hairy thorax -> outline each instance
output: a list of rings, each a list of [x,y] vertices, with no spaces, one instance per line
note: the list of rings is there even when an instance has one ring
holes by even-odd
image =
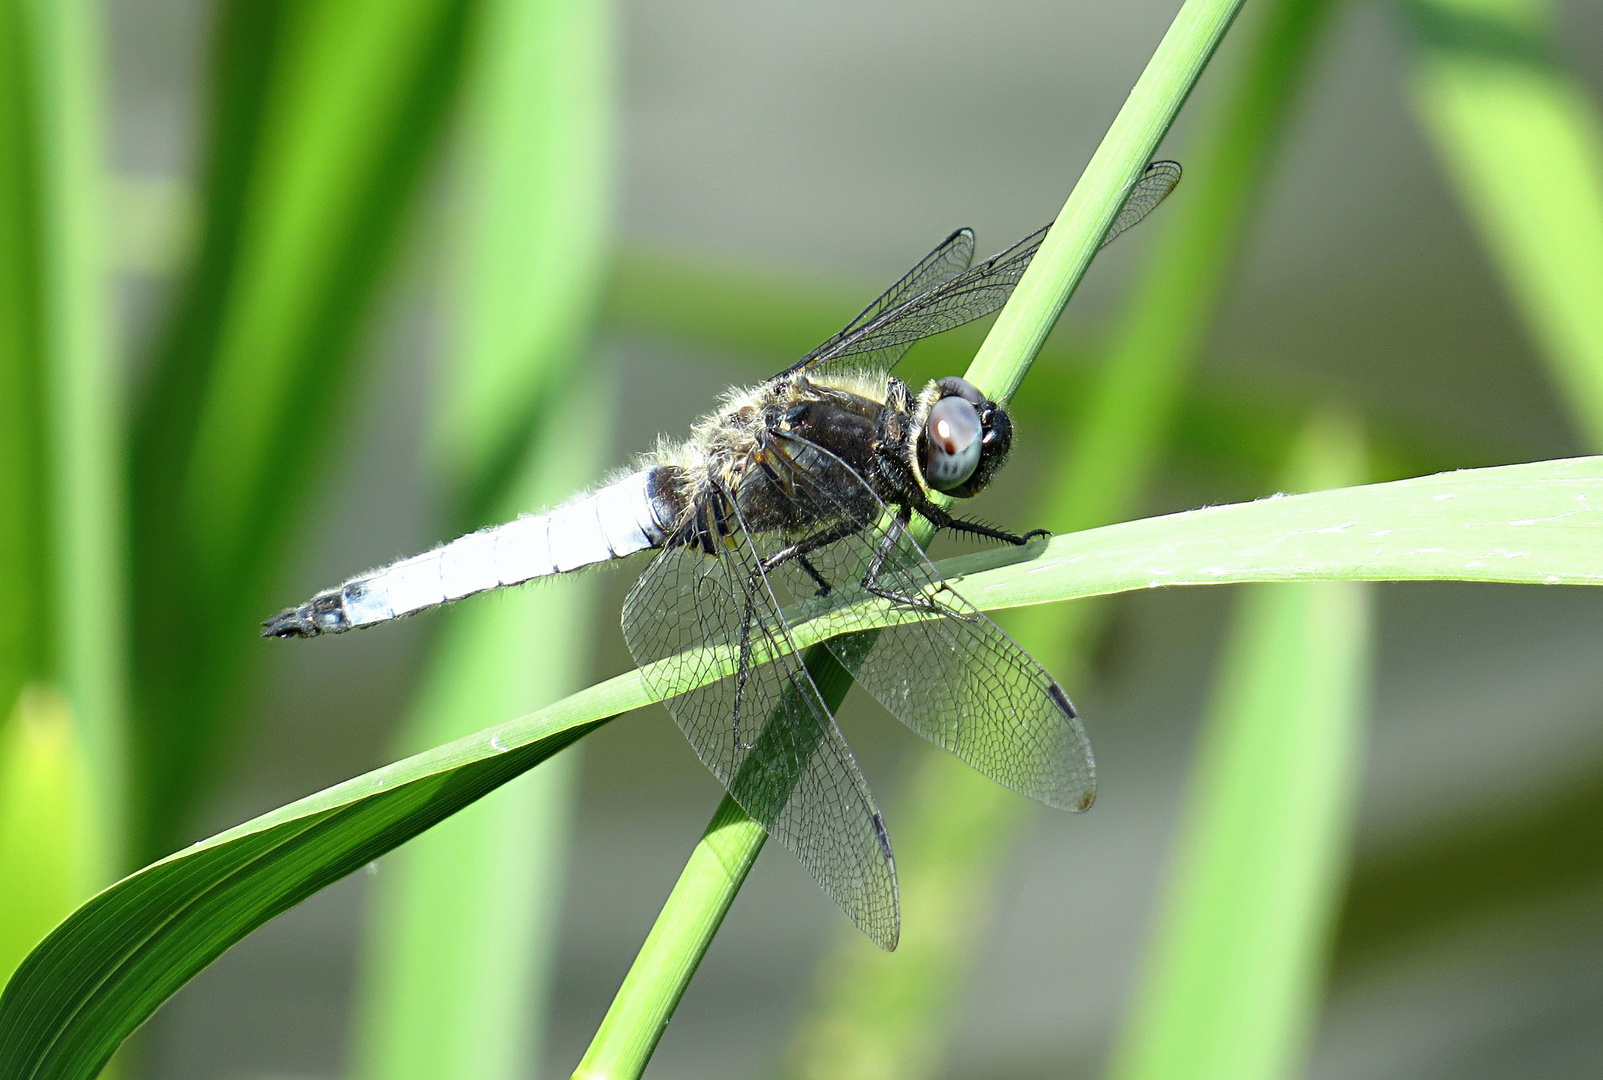
[[[901,452],[910,418],[885,404],[886,382],[845,379],[816,381],[799,378],[729,392],[716,410],[697,422],[688,441],[661,444],[644,464],[668,468],[663,482],[672,490],[668,498],[682,524],[700,516],[707,530],[726,536],[736,513],[750,530],[798,529],[847,508],[858,512],[865,482],[878,498],[894,502],[897,493],[883,490],[876,456]]]

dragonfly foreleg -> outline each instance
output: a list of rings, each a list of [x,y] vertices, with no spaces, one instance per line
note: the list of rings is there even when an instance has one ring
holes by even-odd
[[[1036,537],[1049,537],[1053,534],[1047,529],[1034,529],[1022,534],[1015,534],[977,522],[968,521],[952,515],[926,498],[921,497],[916,508],[919,514],[937,528],[979,536],[1022,547]]]

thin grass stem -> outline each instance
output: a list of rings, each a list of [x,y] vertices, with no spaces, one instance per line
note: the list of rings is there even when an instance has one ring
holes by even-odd
[[[1243,0],[1186,0],[1065,205],[1037,255],[970,366],[967,377],[999,401],[1011,398],[1081,278],[1123,203],[1125,193],[1143,171],[1240,8]],[[631,1080],[642,1072],[666,1024],[746,874],[730,872],[729,866],[749,868],[762,843],[755,839],[739,845],[738,860],[728,864],[729,851],[712,849],[727,840],[732,801],[726,800],[691,858],[575,1075],[590,1080]],[[808,660],[809,673],[823,686],[822,653],[819,649]],[[747,817],[738,836],[762,831]],[[843,700],[846,682],[837,697],[824,696],[832,710]]]

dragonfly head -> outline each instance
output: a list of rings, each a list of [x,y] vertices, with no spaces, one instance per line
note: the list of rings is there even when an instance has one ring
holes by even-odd
[[[922,396],[917,441],[917,460],[926,483],[933,489],[955,497],[970,498],[982,491],[1006,459],[1011,443],[1011,422],[1004,408],[988,399],[973,385],[958,377],[948,377],[931,383]]]

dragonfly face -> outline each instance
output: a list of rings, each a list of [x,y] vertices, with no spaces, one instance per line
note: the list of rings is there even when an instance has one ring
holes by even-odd
[[[644,676],[705,764],[743,808],[794,854],[869,937],[889,950],[899,939],[899,901],[890,838],[864,779],[798,649],[792,620],[817,611],[819,598],[887,605],[902,616],[879,628],[827,639],[824,646],[857,683],[909,727],[1009,788],[1059,808],[1084,810],[1095,793],[1090,745],[1068,696],[1045,669],[944,582],[912,535],[915,515],[934,527],[1021,545],[1034,533],[1015,534],[952,516],[935,496],[974,497],[988,485],[1009,455],[1013,429],[1005,409],[960,377],[937,379],[916,396],[890,372],[911,343],[999,310],[1030,262],[1046,230],[973,267],[973,234],[960,229],[836,335],[764,384],[732,394],[683,441],[646,458],[637,472],[552,511],[465,536],[445,546],[347,582],[267,621],[268,636],[309,637],[382,622],[469,595],[652,549],[658,551],[623,605],[623,634]],[[1133,187],[1107,239],[1134,225],[1174,188],[1180,167],[1157,161]]]
[[[948,377],[932,384],[923,397],[932,401],[918,430],[916,457],[927,485],[934,490],[959,498],[971,498],[983,490],[1005,462],[1011,446],[1012,424],[1004,408],[986,398],[976,387],[959,377]]]

